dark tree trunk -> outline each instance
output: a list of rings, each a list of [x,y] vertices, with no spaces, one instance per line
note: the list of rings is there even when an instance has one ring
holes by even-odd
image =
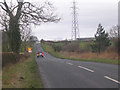
[[[16,53],[20,53],[19,52],[21,41],[21,37],[19,27],[18,20],[14,17],[13,16],[10,20],[9,25],[9,40],[10,46],[12,51]]]

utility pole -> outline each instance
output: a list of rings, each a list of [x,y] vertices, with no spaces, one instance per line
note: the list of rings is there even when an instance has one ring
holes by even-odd
[[[72,15],[73,13],[72,18],[72,38],[71,36],[72,40],[76,40],[80,38],[79,33],[79,28],[77,15],[78,15],[77,11],[78,7],[77,9],[76,4],[75,0],[73,2],[73,8],[72,6],[73,11]]]

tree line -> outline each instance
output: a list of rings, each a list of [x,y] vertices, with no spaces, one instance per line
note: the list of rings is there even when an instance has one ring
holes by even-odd
[[[81,41],[81,39],[74,41],[69,41],[67,40],[55,42],[51,41],[44,41],[42,38],[41,43],[45,44],[44,43],[48,44],[53,48],[55,52],[65,51],[70,52],[76,52],[80,53],[91,52],[100,54],[105,51],[107,50],[111,50],[112,52],[116,52],[120,53],[119,50],[120,50],[119,47],[120,47],[119,30],[120,30],[118,26],[114,26],[108,31],[110,32],[106,32],[106,31],[102,25],[103,24],[99,24],[97,28],[96,32],[93,39],[89,41]],[[84,44],[81,48],[81,45],[80,44]]]

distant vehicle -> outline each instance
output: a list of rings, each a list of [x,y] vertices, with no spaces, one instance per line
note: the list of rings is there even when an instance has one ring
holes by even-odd
[[[37,57],[41,57],[39,56],[44,57],[43,52],[37,52]]]

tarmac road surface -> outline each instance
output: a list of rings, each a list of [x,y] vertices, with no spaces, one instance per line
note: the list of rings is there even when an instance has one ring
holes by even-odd
[[[34,44],[35,52],[36,54],[38,50],[43,51],[44,55],[43,59],[42,57],[37,58],[35,54],[36,61],[40,72],[40,75],[41,77],[45,88],[118,88],[119,84],[120,86],[120,81],[118,79],[118,65],[106,64],[90,62],[79,61],[75,61],[63,59],[60,59],[56,58],[45,52],[43,50],[39,44]]]

